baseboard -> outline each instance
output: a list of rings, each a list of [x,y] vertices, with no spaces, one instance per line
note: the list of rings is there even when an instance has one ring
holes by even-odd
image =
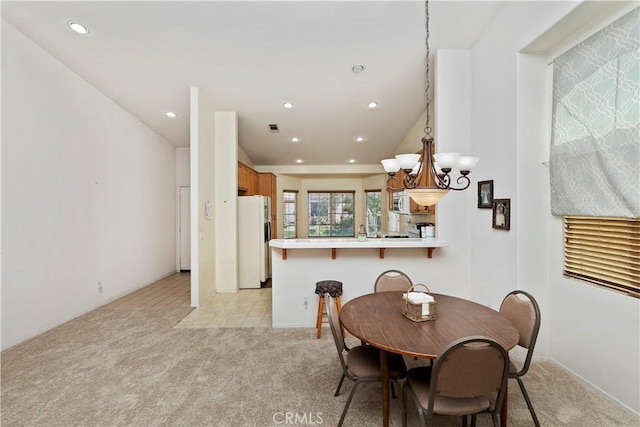
[[[590,387],[597,391],[614,404],[619,407],[637,416],[640,416],[640,413],[634,410],[618,400],[614,397],[605,391],[577,373],[571,369],[558,362],[550,358],[546,359],[585,385]]]

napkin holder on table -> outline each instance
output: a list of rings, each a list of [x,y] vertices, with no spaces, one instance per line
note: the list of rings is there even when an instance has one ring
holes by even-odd
[[[403,298],[405,302],[401,313],[406,317],[415,322],[419,322],[433,320],[436,318],[436,312],[435,301],[426,285],[422,284],[417,284],[410,287],[406,294],[403,294]],[[425,291],[418,291],[416,287],[422,287]]]

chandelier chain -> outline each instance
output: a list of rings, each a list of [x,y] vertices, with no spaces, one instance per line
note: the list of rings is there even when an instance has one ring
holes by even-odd
[[[430,99],[429,95],[430,85],[430,81],[429,77],[430,71],[430,62],[429,58],[430,54],[429,41],[430,32],[429,27],[429,5],[427,0],[425,2],[425,27],[426,31],[425,42],[426,47],[425,66],[425,89],[426,111],[426,118],[424,132],[425,137],[431,136],[432,132],[432,129],[430,125]]]

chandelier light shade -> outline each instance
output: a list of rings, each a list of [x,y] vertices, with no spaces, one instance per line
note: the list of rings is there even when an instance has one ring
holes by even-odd
[[[434,140],[430,123],[429,105],[430,107],[429,90],[430,86],[429,79],[429,5],[427,0],[425,4],[426,47],[425,76],[426,121],[422,141],[422,149],[420,153],[410,154],[398,154],[392,159],[385,159],[381,161],[384,169],[388,175],[387,184],[387,191],[403,191],[410,196],[413,201],[422,206],[430,206],[435,204],[451,190],[458,191],[464,190],[470,186],[469,174],[480,158],[469,156],[462,156],[458,153],[434,153]],[[455,181],[457,186],[453,185],[450,173],[456,168],[460,175]],[[399,169],[404,172],[402,179],[397,176]],[[427,179],[423,181],[423,174],[427,174]],[[426,182],[428,185],[419,185]]]

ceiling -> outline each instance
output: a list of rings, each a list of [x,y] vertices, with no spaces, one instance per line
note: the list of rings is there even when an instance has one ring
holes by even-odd
[[[425,105],[424,86],[424,4],[419,1],[288,1],[120,2],[116,1],[34,2],[2,2],[2,17],[84,79],[177,147],[189,146],[189,88],[196,87],[211,99],[217,111],[236,111],[239,118],[239,143],[255,165],[293,165],[297,159],[303,159],[305,165],[346,165],[352,158],[355,164],[378,164],[379,160],[390,155],[422,113]],[[438,49],[469,49],[504,2],[476,1],[431,1],[430,6],[430,46],[432,54]],[[75,34],[67,25],[70,20],[78,22],[90,29],[87,35]],[[362,73],[353,73],[352,67],[358,64],[366,66]],[[268,124],[278,124],[279,133],[270,132]],[[378,101],[379,108],[368,109],[368,101]],[[172,120],[164,114],[172,110],[179,115]],[[295,104],[289,111],[283,107],[285,100]],[[297,144],[288,141],[293,135],[302,139]],[[356,136],[365,136],[365,142],[353,141]]]

